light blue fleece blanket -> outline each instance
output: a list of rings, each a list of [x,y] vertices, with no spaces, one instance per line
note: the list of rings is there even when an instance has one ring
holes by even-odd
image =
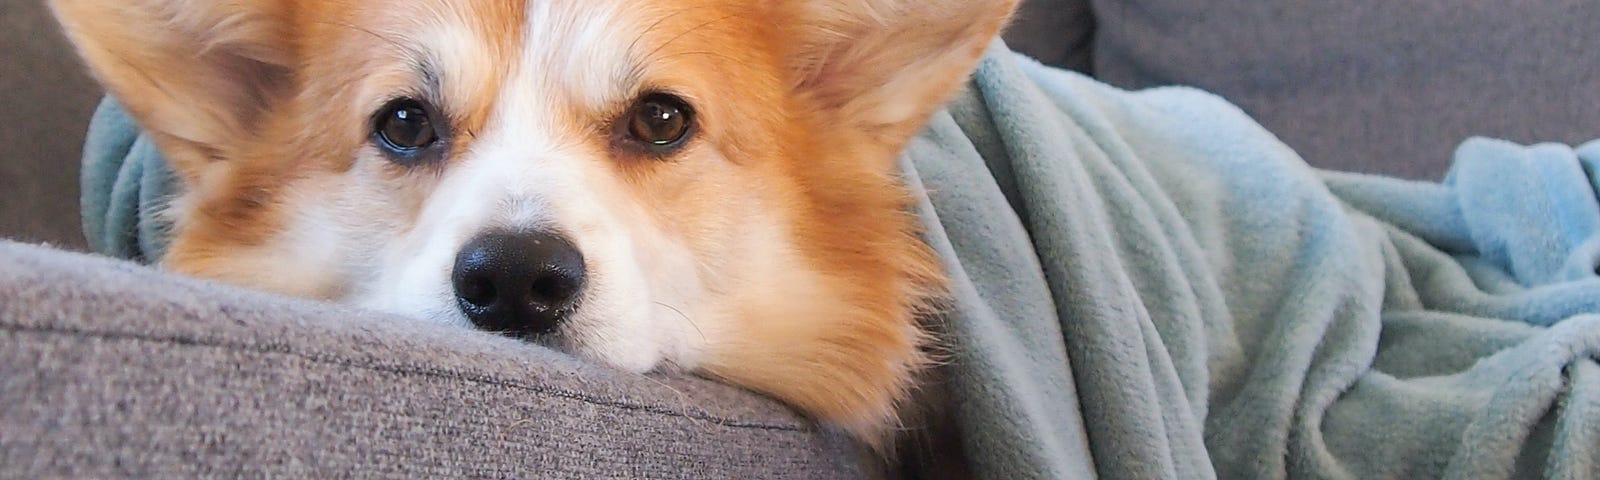
[[[996,45],[982,63],[970,88],[909,147],[903,163],[908,181],[921,187],[919,211],[954,281],[955,302],[942,318],[955,354],[950,392],[968,460],[981,478],[1350,478],[1596,478],[1600,471],[1600,234],[1600,144],[1519,146],[1480,138],[1464,143],[1444,184],[1421,183],[1315,171],[1236,108],[1208,94],[1178,87],[1129,93],[1035,63]],[[151,215],[171,185],[158,157],[113,102],[105,104],[91,129],[85,178],[86,231],[102,253],[156,259],[166,229]]]

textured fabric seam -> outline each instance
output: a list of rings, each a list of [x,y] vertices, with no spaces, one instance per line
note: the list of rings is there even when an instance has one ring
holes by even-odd
[[[0,330],[119,340],[126,340],[219,348],[256,353],[273,353],[293,356],[320,363],[342,367],[357,368],[384,373],[464,380],[471,382],[521,390],[595,405],[709,422],[726,427],[802,433],[812,433],[814,429],[796,425],[779,425],[722,418],[702,413],[698,414],[673,410],[662,407],[630,403],[548,386],[526,384],[485,375],[469,374],[442,369],[417,368],[365,363],[341,357],[300,352],[280,344],[251,345],[242,343],[175,336],[146,335],[123,332],[107,332],[67,328],[26,326],[0,323]]]

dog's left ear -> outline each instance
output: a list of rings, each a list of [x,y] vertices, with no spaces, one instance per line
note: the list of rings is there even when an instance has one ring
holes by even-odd
[[[878,153],[888,155],[897,151],[922,128],[930,115],[945,103],[969,76],[977,61],[1009,19],[1018,0],[787,0],[785,11],[792,37],[787,55],[793,88],[833,125],[866,134],[872,143],[887,150]]]

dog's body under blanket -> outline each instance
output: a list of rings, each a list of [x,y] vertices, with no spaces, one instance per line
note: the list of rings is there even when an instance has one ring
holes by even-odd
[[[941,318],[951,351],[949,397],[973,472],[984,478],[1505,478],[1512,477],[1591,478],[1600,472],[1600,330],[1600,179],[1600,141],[1575,149],[1552,144],[1526,148],[1480,138],[1463,144],[1450,178],[1441,185],[1315,171],[1236,108],[1200,91],[1172,88],[1129,93],[1024,59],[998,45],[986,56],[970,88],[915,141],[904,157],[908,181],[921,186],[918,209],[953,280],[954,300]],[[86,159],[85,226],[97,249],[120,257],[156,257],[166,230],[154,214],[170,183],[158,157],[112,102],[97,114]]]

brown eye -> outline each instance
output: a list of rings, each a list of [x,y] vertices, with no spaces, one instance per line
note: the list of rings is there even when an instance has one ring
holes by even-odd
[[[634,106],[629,116],[627,128],[630,136],[635,140],[653,148],[669,148],[677,146],[689,133],[693,114],[692,109],[678,96],[660,93],[653,93],[642,97]]]
[[[432,145],[438,140],[438,133],[423,103],[413,99],[405,98],[392,101],[379,111],[375,119],[374,132],[382,146],[395,154],[408,155]]]

